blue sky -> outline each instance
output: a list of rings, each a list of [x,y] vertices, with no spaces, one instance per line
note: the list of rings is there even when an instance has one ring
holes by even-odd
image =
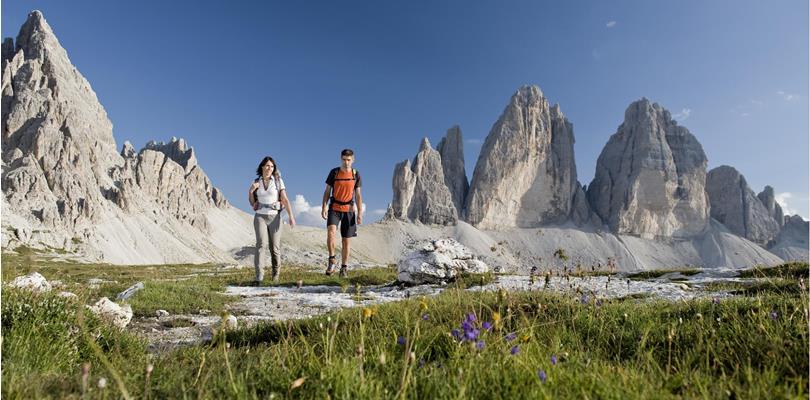
[[[318,211],[327,171],[339,163],[339,150],[348,146],[357,152],[356,168],[362,173],[369,220],[378,218],[391,200],[391,178],[394,164],[415,155],[421,138],[427,135],[434,147],[450,125],[460,124],[464,137],[467,174],[470,179],[482,142],[514,92],[523,84],[537,84],[553,104],[557,102],[574,126],[576,163],[581,183],[590,183],[599,152],[622,121],[626,105],[644,96],[661,104],[698,138],[708,156],[710,168],[725,164],[737,167],[757,193],[770,183],[792,211],[808,217],[808,1],[681,1],[677,2],[593,1],[208,2],[204,1],[6,1],[2,2],[2,35],[15,37],[29,10],[41,9],[75,65],[90,82],[113,123],[118,147],[127,139],[140,149],[147,141],[184,137],[195,149],[202,167],[233,204],[246,210],[246,191],[259,160],[268,153],[277,159],[291,195],[300,195]]]

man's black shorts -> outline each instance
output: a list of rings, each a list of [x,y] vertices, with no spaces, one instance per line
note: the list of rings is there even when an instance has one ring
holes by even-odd
[[[354,212],[343,212],[330,209],[328,212],[327,227],[331,225],[340,226],[340,230],[342,238],[349,238],[357,236],[356,229],[357,231],[356,217]]]

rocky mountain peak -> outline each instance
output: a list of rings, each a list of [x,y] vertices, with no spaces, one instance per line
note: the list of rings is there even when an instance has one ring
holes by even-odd
[[[677,125],[669,112],[658,104],[643,98],[630,104],[625,111],[625,120],[611,137],[598,158],[594,179],[588,187],[587,195],[591,207],[614,232],[639,235],[646,237],[695,236],[706,228],[709,218],[709,204],[705,191],[705,183],[707,159],[700,143],[686,128]]]
[[[203,236],[211,233],[208,214],[216,208],[226,210],[228,203],[198,166],[193,149],[182,139],[174,139],[168,143],[151,143],[137,154],[131,143],[125,142],[119,153],[112,132],[112,124],[89,83],[71,63],[65,51],[40,12],[33,11],[21,29],[15,43],[9,39],[3,42],[2,103],[3,214],[14,217],[13,232],[23,232],[22,225],[35,234],[16,234],[16,240],[28,244],[43,243],[56,248],[72,249],[76,242],[88,243],[87,248],[111,259],[138,262],[130,257],[144,250],[152,260],[175,258],[171,253],[183,249],[185,259],[190,248],[201,250],[219,259],[223,255]],[[177,232],[188,231],[189,225],[199,233],[183,233],[198,239],[178,240]],[[3,245],[12,241],[3,230]],[[201,259],[200,254],[186,259]],[[153,240],[141,238],[148,234]],[[156,249],[166,249],[163,254]]]
[[[51,28],[39,10],[33,10],[28,16],[25,22],[18,33],[16,51],[23,50],[27,59],[42,59],[47,51],[56,51],[63,54],[64,52]]]
[[[152,141],[148,142],[143,150],[151,150],[158,151],[166,155],[170,159],[183,167],[187,171],[197,165],[196,157],[193,148],[189,147],[184,139],[173,137],[169,143]]]
[[[780,232],[780,224],[773,218],[772,214],[750,188],[744,176],[734,167],[723,165],[709,171],[706,181],[706,188],[711,206],[711,217],[722,223],[730,230],[736,234],[764,246],[772,243]]]
[[[134,147],[129,140],[125,141],[122,147],[120,154],[123,158],[128,159],[134,158],[137,153]]]
[[[448,181],[455,184],[457,178],[446,179],[445,168],[455,171],[457,160],[450,157],[446,162],[442,157],[441,151],[432,148],[428,139],[423,137],[419,150],[412,163],[408,159],[395,166],[392,182],[393,199],[385,218],[405,220],[430,224],[448,225],[454,223],[458,220],[459,212],[455,205],[455,200]],[[457,150],[452,149],[454,141],[461,139],[456,137],[445,137],[440,143],[440,149],[447,154],[453,154]]]
[[[427,137],[424,137],[421,142],[420,145],[419,152],[423,152],[427,151],[432,150],[432,147]]]
[[[776,201],[773,187],[766,185],[763,190],[757,196],[762,203],[768,211],[771,216],[777,223],[781,228],[784,224],[785,220],[783,211],[781,207]]]
[[[522,86],[512,97],[498,120],[493,126],[482,147],[474,172],[466,202],[467,220],[472,224],[484,229],[499,229],[513,227],[535,227],[547,223],[563,222],[571,216],[574,197],[578,187],[573,148],[574,141],[572,125],[556,106],[553,111],[538,86]]]
[[[455,125],[446,131],[446,135],[438,144],[437,149],[441,157],[443,171],[446,185],[450,191],[454,205],[459,214],[463,213],[464,204],[469,187],[464,163],[463,144],[463,140],[461,130],[458,125]]]

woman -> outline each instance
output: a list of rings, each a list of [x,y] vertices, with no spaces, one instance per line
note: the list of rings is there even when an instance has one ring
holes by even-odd
[[[262,159],[256,171],[258,177],[249,188],[249,201],[255,213],[253,221],[256,238],[256,252],[254,261],[257,285],[263,281],[266,252],[269,244],[272,266],[272,281],[279,281],[281,224],[281,211],[286,208],[289,218],[289,223],[291,228],[295,226],[294,214],[286,193],[285,187],[276,164],[272,157],[267,156]]]

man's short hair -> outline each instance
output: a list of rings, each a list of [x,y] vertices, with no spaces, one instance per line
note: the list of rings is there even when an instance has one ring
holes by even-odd
[[[341,152],[341,156],[353,156],[354,154],[353,150],[349,149],[343,149]]]

